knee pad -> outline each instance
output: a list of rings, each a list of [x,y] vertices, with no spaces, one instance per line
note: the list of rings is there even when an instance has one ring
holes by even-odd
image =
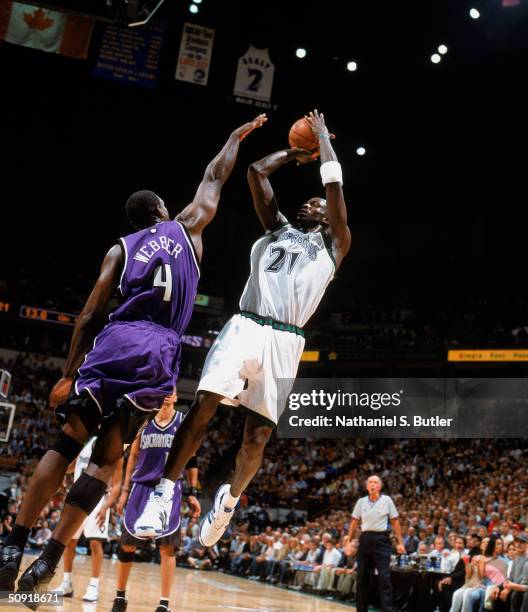
[[[74,483],[65,500],[65,503],[78,507],[88,515],[93,511],[107,490],[107,484],[100,480],[87,475],[84,471],[75,483]]]
[[[123,563],[128,563],[132,562],[134,558],[135,552],[126,552],[120,547],[119,551],[118,552],[118,560]]]
[[[83,447],[83,444],[72,438],[61,430],[57,435],[53,443],[49,448],[49,450],[53,450],[61,455],[70,463],[76,459]]]

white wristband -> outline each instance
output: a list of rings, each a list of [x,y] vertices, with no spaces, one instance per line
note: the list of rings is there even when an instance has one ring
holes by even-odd
[[[320,168],[320,171],[323,185],[325,186],[329,183],[339,182],[342,186],[343,182],[342,177],[342,169],[340,163],[336,161],[329,161],[322,164]]]

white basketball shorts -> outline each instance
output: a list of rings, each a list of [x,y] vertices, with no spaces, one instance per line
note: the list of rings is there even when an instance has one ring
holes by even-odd
[[[198,389],[219,394],[226,398],[225,403],[242,406],[258,414],[273,425],[276,424],[284,406],[278,406],[277,379],[295,379],[305,342],[304,337],[292,332],[275,329],[270,325],[262,325],[237,313],[225,325],[207,355]]]
[[[102,506],[105,502],[106,496],[103,497],[95,508],[80,527],[76,533],[73,539],[79,539],[83,532],[86,539],[108,539],[108,531],[110,515],[110,510],[107,510],[104,523],[102,527],[97,526],[96,517]]]

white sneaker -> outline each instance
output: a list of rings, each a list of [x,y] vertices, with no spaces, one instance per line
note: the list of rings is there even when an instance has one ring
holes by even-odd
[[[63,580],[59,587],[50,591],[54,594],[64,597],[73,597],[73,586],[72,582]]]
[[[89,584],[85,593],[83,596],[83,601],[92,602],[94,602],[98,601],[99,597],[99,588],[91,584]]]
[[[141,538],[153,538],[161,535],[166,531],[167,525],[172,509],[172,498],[167,498],[153,490],[150,495],[144,510],[140,516],[136,521],[134,527],[134,536]]]
[[[225,508],[222,504],[223,497],[230,491],[230,484],[223,484],[216,493],[213,507],[200,523],[199,530],[199,542],[204,546],[210,547],[216,544],[226,530],[234,513],[234,508]]]

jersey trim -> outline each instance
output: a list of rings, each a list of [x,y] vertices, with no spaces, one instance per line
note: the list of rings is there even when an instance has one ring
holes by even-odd
[[[152,421],[155,427],[161,431],[165,431],[166,430],[172,425],[173,425],[175,420],[178,415],[178,411],[175,411],[175,413],[170,421],[167,425],[163,427],[159,425],[156,421],[156,418],[157,414],[152,420]]]
[[[174,221],[179,224],[190,247],[197,270],[199,278],[201,271],[200,272],[199,260],[194,245],[186,227],[179,221]]]
[[[119,238],[119,243],[121,247],[122,251],[124,255],[124,263],[122,272],[120,277],[120,281],[118,287],[119,290],[124,297],[124,295],[122,287],[123,279],[126,271],[128,260],[128,253],[125,241],[123,237]]]
[[[325,231],[321,230],[320,229],[320,233],[322,237],[326,249],[329,255],[334,266],[334,273],[337,269],[337,265],[332,249],[331,239]]]
[[[143,412],[156,412],[160,409],[156,409],[154,408],[152,409],[144,408],[138,405],[136,401],[133,400],[130,396],[128,393],[123,396],[128,400],[139,410]]]

